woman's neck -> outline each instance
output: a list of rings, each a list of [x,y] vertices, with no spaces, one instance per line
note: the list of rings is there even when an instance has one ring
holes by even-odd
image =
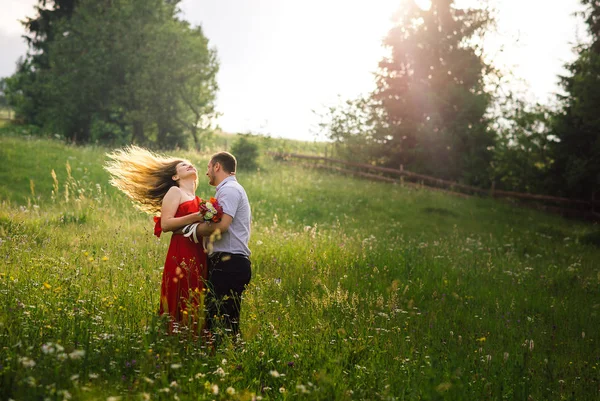
[[[182,179],[179,183],[179,188],[187,195],[191,196],[195,196],[195,181],[188,180],[184,181]]]

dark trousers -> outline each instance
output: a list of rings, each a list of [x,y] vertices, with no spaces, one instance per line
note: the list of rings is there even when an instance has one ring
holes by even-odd
[[[217,252],[209,256],[208,286],[209,291],[206,297],[207,321],[207,329],[213,337],[213,341],[218,342],[219,327],[235,338],[239,333],[239,320],[241,308],[241,296],[251,278],[251,261],[245,256],[221,252]]]

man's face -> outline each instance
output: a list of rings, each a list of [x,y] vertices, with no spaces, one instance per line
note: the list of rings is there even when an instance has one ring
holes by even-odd
[[[215,163],[212,163],[212,161],[208,163],[207,168],[206,176],[209,178],[209,185],[215,186],[216,184],[215,165]]]

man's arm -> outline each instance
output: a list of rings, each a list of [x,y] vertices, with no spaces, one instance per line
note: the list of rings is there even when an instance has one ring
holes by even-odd
[[[218,223],[211,223],[199,224],[196,229],[197,235],[207,237],[217,230],[222,233],[227,232],[233,220],[232,216],[224,213],[221,219]]]

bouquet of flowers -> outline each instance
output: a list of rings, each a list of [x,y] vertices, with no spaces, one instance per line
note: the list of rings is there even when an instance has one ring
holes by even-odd
[[[223,209],[219,204],[216,198],[212,197],[208,200],[200,200],[199,210],[199,214],[203,217],[204,221],[215,222],[215,223],[220,221],[223,215]]]

